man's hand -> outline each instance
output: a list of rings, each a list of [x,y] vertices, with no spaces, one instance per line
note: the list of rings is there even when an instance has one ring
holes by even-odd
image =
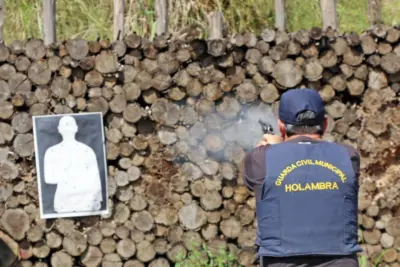
[[[263,139],[257,143],[256,147],[263,146],[269,144],[277,144],[283,142],[283,138],[281,136],[277,135],[268,134],[264,134],[263,137]]]

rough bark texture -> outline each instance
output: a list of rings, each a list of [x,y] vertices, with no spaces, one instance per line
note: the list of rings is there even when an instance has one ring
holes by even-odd
[[[399,97],[400,87],[400,31],[395,28],[385,28],[379,25],[362,35],[352,33],[342,36],[335,36],[316,27],[291,34],[270,29],[263,31],[259,37],[249,33],[237,34],[217,42],[170,40],[168,36],[157,36],[153,43],[133,33],[113,43],[106,40],[89,42],[79,39],[62,42],[47,48],[40,39],[32,39],[24,45],[18,42],[0,48],[4,63],[0,67],[0,229],[23,248],[23,266],[172,266],[179,258],[201,248],[203,243],[214,249],[221,246],[233,252],[242,266],[256,266],[253,246],[256,233],[255,197],[243,184],[239,166],[245,154],[263,134],[257,129],[253,141],[249,136],[257,122],[247,122],[245,118],[252,108],[276,108],[282,92],[295,87],[309,87],[317,90],[325,102],[328,115],[328,128],[324,139],[346,143],[358,149],[362,154],[359,203],[359,235],[371,263],[386,248],[383,260],[389,266],[399,266],[400,228],[400,181],[399,177],[400,129]],[[36,176],[32,116],[87,111],[103,112],[109,176],[108,180],[110,215],[70,219],[40,220]]]

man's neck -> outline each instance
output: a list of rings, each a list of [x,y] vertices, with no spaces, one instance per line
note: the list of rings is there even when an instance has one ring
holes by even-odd
[[[304,134],[302,135],[293,135],[289,137],[286,136],[285,138],[285,142],[286,141],[292,140],[297,138],[306,137],[317,140],[321,140],[322,139],[321,135],[317,134]]]

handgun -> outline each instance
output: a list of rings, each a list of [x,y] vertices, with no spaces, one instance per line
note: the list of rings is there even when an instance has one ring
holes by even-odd
[[[273,128],[271,124],[263,121],[260,118],[258,121],[260,124],[262,128],[263,133],[266,134],[273,134],[274,132]]]

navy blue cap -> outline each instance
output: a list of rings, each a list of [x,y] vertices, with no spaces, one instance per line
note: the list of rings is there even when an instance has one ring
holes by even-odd
[[[283,123],[288,124],[296,125],[296,116],[301,112],[308,110],[312,111],[316,114],[316,118],[315,122],[318,123],[323,122],[325,115],[325,106],[323,101],[321,97],[317,91],[310,89],[300,88],[302,89],[291,89],[284,93],[281,97],[279,105],[279,118]]]

